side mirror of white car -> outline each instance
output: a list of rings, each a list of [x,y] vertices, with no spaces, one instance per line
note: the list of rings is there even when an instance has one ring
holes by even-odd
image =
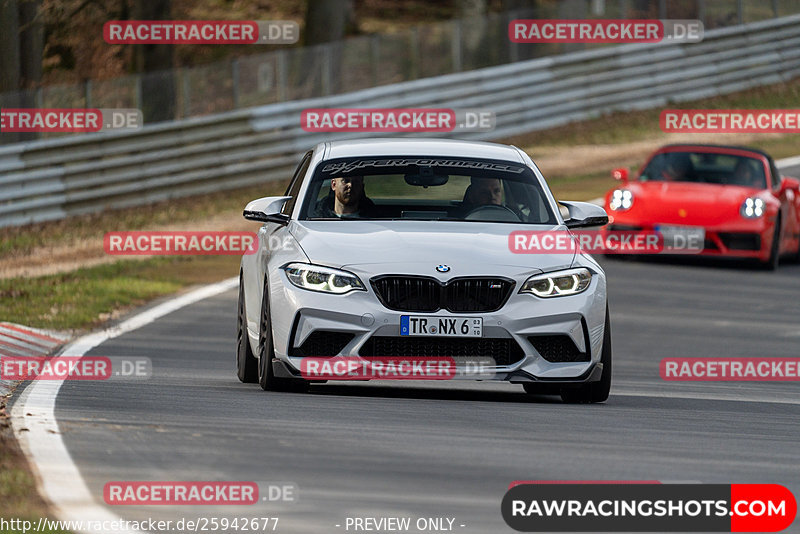
[[[571,202],[563,201],[559,202],[568,209],[569,214],[569,218],[565,220],[565,225],[569,228],[580,228],[598,226],[603,226],[609,223],[608,215],[602,207],[586,202]]]
[[[244,218],[255,221],[264,222],[274,222],[280,224],[287,224],[289,220],[289,216],[281,213],[284,205],[291,197],[287,196],[279,197],[265,197],[254,200],[248,203],[244,209],[243,214]]]

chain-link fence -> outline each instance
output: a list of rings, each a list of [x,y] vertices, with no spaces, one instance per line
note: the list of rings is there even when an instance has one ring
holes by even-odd
[[[474,18],[419,25],[403,32],[362,36],[322,45],[284,49],[240,57],[202,66],[141,74],[64,86],[52,86],[30,91],[0,94],[0,107],[75,108],[143,108],[148,123],[148,106],[160,107],[159,115],[178,119],[285,101],[337,94],[410,80],[497,65],[604,45],[564,44],[515,44],[508,37],[508,23],[516,18],[563,19],[619,18],[701,19],[707,29],[751,22],[800,12],[800,0],[561,0],[532,8]],[[0,134],[0,141],[11,142],[6,134]]]

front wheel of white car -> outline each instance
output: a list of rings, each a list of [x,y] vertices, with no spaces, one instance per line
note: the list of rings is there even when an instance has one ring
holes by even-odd
[[[252,351],[248,337],[247,330],[244,303],[244,292],[242,276],[240,275],[237,321],[237,376],[242,383],[255,383],[258,379],[258,371],[257,367],[258,363]]]
[[[269,296],[267,282],[265,279],[264,286],[264,291],[262,299],[261,314],[259,327],[258,364],[258,382],[263,390],[283,391],[292,390],[303,391],[307,382],[297,379],[275,377],[272,366],[272,361],[274,357],[274,349],[272,337],[272,331],[270,315]]]
[[[612,362],[611,332],[609,311],[607,305],[601,361],[603,368],[601,378],[599,381],[586,384],[578,388],[563,388],[561,392],[561,397],[564,403],[597,403],[606,401],[609,397],[611,384]]]

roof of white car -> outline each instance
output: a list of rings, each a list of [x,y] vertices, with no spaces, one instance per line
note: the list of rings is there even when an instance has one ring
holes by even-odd
[[[329,142],[326,159],[346,157],[404,156],[424,156],[469,157],[524,162],[517,149],[513,146],[491,143],[444,139],[384,138],[378,139],[363,139]]]

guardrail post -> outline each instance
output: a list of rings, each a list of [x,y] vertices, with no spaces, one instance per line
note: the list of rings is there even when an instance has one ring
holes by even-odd
[[[737,12],[738,24],[740,25],[744,23],[744,6],[743,4],[744,0],[737,0]]]
[[[659,0],[659,18],[662,19],[667,19],[666,1],[667,0]]]
[[[779,16],[778,11],[778,0],[772,0],[772,5],[774,17],[778,18],[777,17]]]
[[[706,21],[706,0],[698,0],[698,7],[697,5],[698,17],[699,19],[703,24],[705,27]]]

